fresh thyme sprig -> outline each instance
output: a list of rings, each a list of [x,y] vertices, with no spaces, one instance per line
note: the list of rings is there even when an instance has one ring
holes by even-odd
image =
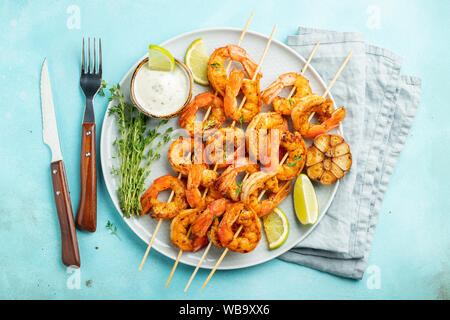
[[[213,120],[208,120],[208,122],[204,123],[203,128],[205,130],[206,130],[214,126],[217,123]]]
[[[216,71],[218,69],[221,68],[221,64],[219,63],[213,63],[209,65],[214,68],[215,68]]]
[[[245,119],[244,115],[241,115],[240,119],[239,120],[240,125],[242,126],[245,121]]]
[[[107,225],[106,223],[106,227],[110,232],[111,234],[116,236],[120,241],[121,239],[122,238],[118,235],[117,231],[117,227],[113,225],[113,223],[112,222],[108,220]]]
[[[242,189],[243,181],[242,181],[238,183],[237,182],[236,192],[236,196],[240,196],[239,195]]]
[[[286,161],[286,165],[290,166],[288,167],[292,167],[296,166],[297,162],[296,161],[291,163],[291,162]]]
[[[297,165],[298,161],[300,161],[302,158],[301,154],[300,156],[295,155],[294,157],[295,161],[294,162],[290,162],[286,161],[286,163],[289,167],[293,167]]]
[[[104,90],[108,88],[110,94],[109,101],[117,101],[117,103],[109,109],[109,116],[115,116],[119,131],[119,137],[113,142],[116,149],[118,166],[111,171],[120,178],[120,185],[118,191],[119,203],[124,216],[128,218],[132,216],[139,216],[141,209],[140,196],[144,190],[144,184],[147,177],[154,162],[160,158],[160,150],[170,141],[173,128],[169,127],[162,133],[158,131],[163,125],[167,124],[168,120],[162,120],[152,129],[147,129],[150,119],[136,108],[133,104],[126,102],[120,89],[120,85],[115,86],[102,81],[101,89],[99,93],[102,95],[106,94]]]

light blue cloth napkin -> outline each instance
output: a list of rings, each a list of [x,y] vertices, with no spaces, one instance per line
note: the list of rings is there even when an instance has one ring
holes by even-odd
[[[321,43],[311,63],[327,84],[330,82],[351,49],[354,54],[333,87],[331,92],[338,106],[344,105],[347,111],[344,123],[344,138],[349,142],[353,158],[352,168],[342,180],[332,204],[320,223],[308,237],[293,249],[282,255],[281,259],[314,268],[344,277],[361,279],[365,271],[375,228],[384,195],[398,157],[404,145],[419,102],[422,81],[418,78],[400,75],[401,58],[385,49],[365,44],[363,34],[312,29],[299,27],[298,34],[288,37],[288,45],[304,57],[308,57],[315,43],[320,39]]]

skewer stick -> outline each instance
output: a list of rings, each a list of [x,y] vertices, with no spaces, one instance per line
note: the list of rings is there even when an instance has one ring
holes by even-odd
[[[165,285],[164,289],[166,289],[171,280],[172,277],[176,269],[180,259],[183,253],[183,251],[181,248],[180,250],[177,257],[170,274]]]
[[[200,290],[201,293],[203,289],[204,289],[207,283],[208,283],[220,264],[229,250],[230,249],[226,248],[216,263],[216,264],[209,274],[202,287]],[[243,227],[242,225],[241,225],[234,235],[233,238],[233,240],[237,238],[239,235]],[[258,202],[261,199],[264,193],[264,191],[263,191],[258,198]],[[291,182],[287,181],[286,184]]]
[[[202,291],[211,278],[222,261],[229,250],[230,249],[226,248],[218,260],[216,264],[208,276],[200,290],[201,293]],[[233,240],[237,238],[243,227],[242,225],[241,225],[233,237]]]
[[[309,57],[301,71],[300,75],[303,76],[303,75],[306,71],[317,49],[320,43],[320,39],[316,44],[311,52]],[[287,98],[287,99],[291,98],[294,93],[296,88],[294,86],[291,91]]]
[[[242,32],[238,42],[237,45],[240,46],[248,29],[249,25],[251,21],[255,10],[253,9]],[[210,113],[212,108],[211,109],[211,105],[207,110],[207,112],[206,112],[203,120],[202,123],[208,119]],[[230,60],[226,68],[226,73],[227,75],[232,64]],[[217,92],[216,93],[217,95]]]
[[[278,26],[275,25],[270,36],[262,55],[252,80],[255,80],[261,68],[265,56],[267,52],[276,30]],[[211,241],[205,250],[190,279],[184,291],[185,293],[189,287],[199,268],[203,262],[211,246]],[[228,251],[228,247],[224,252],[211,273],[210,272],[209,278],[204,284],[201,290],[202,290],[212,276],[216,269],[220,264],[221,261]],[[244,97],[240,104],[239,109],[245,104],[246,98]],[[207,188],[203,194],[203,198],[205,198],[209,189]],[[235,233],[235,237],[238,236],[243,226]],[[243,180],[244,182],[248,178],[249,174],[247,172]],[[219,164],[216,163],[213,170],[216,171]],[[235,121],[232,121],[231,127],[235,127]]]
[[[200,291],[202,291],[213,275],[223,259],[229,250],[230,249],[226,248],[219,259],[207,278]],[[202,259],[201,259],[188,284],[185,289],[185,293],[186,292],[198,268],[203,261]],[[237,238],[243,227],[242,228],[242,224],[240,227],[234,235],[233,240]],[[286,153],[282,160],[281,159],[280,165],[282,165],[286,160],[288,156],[288,153]],[[259,202],[265,193],[265,190],[264,189],[258,197]],[[289,184],[289,181],[285,182]],[[205,254],[204,254],[205,257],[207,255]],[[246,178],[248,175],[247,173]],[[202,257],[204,259],[203,255]]]
[[[288,155],[287,151],[286,153],[281,161],[279,165],[281,166],[286,160],[288,156]],[[259,196],[258,197],[258,201],[260,201],[264,195],[266,191],[267,190],[263,190]]]
[[[337,72],[334,78],[333,78],[325,92],[324,92],[322,96],[325,97],[329,92],[337,79],[343,70],[353,53],[353,50],[351,50],[341,66]]]
[[[229,250],[230,249],[226,248],[205,281],[200,291],[202,291],[213,275],[222,261]],[[324,97],[328,93],[331,88],[353,53],[353,51],[351,51],[336,75],[325,92]],[[305,72],[320,42],[318,42],[315,46],[309,58],[302,71],[301,76]],[[286,160],[288,156],[287,152],[279,164],[282,165]],[[233,238],[234,239],[237,237],[242,229],[242,225],[235,234]],[[264,189],[258,197],[259,202],[265,193]],[[192,279],[195,274],[193,274],[190,281],[184,291],[186,291],[189,286]],[[290,97],[294,93],[295,87],[294,87],[289,96]],[[245,96],[242,102],[245,102]],[[242,107],[243,103],[239,106]],[[234,121],[232,125],[234,125]],[[290,182],[285,182],[288,183]]]
[[[341,73],[348,62],[353,53],[353,50],[351,50],[346,58],[343,63],[338,70],[336,74],[325,91],[322,96],[325,98],[328,94],[333,86],[335,82]],[[311,115],[309,116],[309,120],[310,122],[315,113],[311,113]]]
[[[212,245],[212,241],[210,241],[204,252],[197,265],[188,282],[184,290],[184,292],[187,292],[188,288],[190,287],[191,283],[193,280],[203,262],[207,255]]]
[[[184,292],[188,292],[187,291],[190,286],[190,285],[199,269],[207,255],[211,247],[212,243],[211,241],[210,241],[203,254],[197,265],[188,282],[184,290]],[[248,178],[249,174],[248,171],[242,181],[243,182]],[[204,195],[205,197],[205,194]]]
[[[159,219],[158,223],[156,227],[149,243],[144,255],[142,259],[139,268],[139,270],[140,272],[147,258],[149,252],[152,246],[158,232],[162,222],[162,219]]]
[[[139,267],[139,271],[141,270],[147,258],[149,252],[151,248],[162,223],[163,219],[159,219],[158,222],[158,223],[154,231],[143,258]],[[170,202],[172,199],[174,195],[174,191],[172,190],[167,202]],[[181,177],[181,173],[179,173],[178,178],[179,180]]]
[[[277,29],[277,24],[275,24],[275,25],[270,36],[262,55],[259,62],[256,70],[252,79],[253,82],[256,78],[261,68],[262,64],[263,61],[267,52],[274,35],[274,34]],[[241,109],[245,103],[246,101],[246,97],[244,96],[238,108],[239,109]],[[233,121],[231,125],[231,127],[234,127],[236,121]]]
[[[256,78],[261,68],[265,56],[267,52],[274,35],[274,34],[277,29],[277,25],[276,23],[269,38],[265,48],[259,62],[256,70],[252,79],[254,81]],[[239,106],[238,109],[241,109],[246,101],[246,97],[244,97]],[[203,194],[203,198],[205,198],[207,193],[209,189],[206,189]],[[213,170],[216,171],[218,166],[218,164],[216,163]],[[236,121],[232,121],[231,127],[235,126]]]
[[[250,23],[252,19],[254,13],[254,9],[253,9],[242,32],[238,42],[238,46],[240,46],[248,29]],[[171,279],[180,259],[183,252],[184,251],[180,249],[180,251],[178,255],[168,279],[166,283],[165,288],[167,287],[170,282]],[[202,122],[203,124],[208,118],[212,108],[210,106],[205,114],[204,118]],[[231,64],[231,61],[227,64],[226,73],[228,73],[232,63]],[[206,197],[207,192],[207,188],[204,193],[203,197]],[[217,164],[214,169],[215,172],[217,169]]]

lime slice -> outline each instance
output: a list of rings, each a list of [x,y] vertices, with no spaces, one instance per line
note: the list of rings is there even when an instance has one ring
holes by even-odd
[[[165,49],[159,46],[155,45],[149,45],[149,59],[147,65],[151,70],[164,71],[173,71],[175,66],[175,61],[172,55]]]
[[[297,179],[295,184],[294,191],[294,205],[296,214],[298,218],[302,224],[313,224],[317,221],[318,215],[318,203],[316,194],[313,186],[310,180],[307,175],[301,174]]]
[[[271,213],[263,217],[263,225],[269,245],[269,249],[275,249],[281,246],[286,240],[288,236],[289,232],[289,227],[288,220],[284,213],[278,208],[275,208]]]
[[[207,66],[209,57],[204,46],[202,38],[200,38],[194,41],[193,41],[187,50],[185,57],[185,63],[191,70],[193,74],[194,81],[199,84],[204,85],[209,85],[207,74]]]

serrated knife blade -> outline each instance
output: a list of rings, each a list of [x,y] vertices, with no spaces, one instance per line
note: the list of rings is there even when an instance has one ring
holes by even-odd
[[[42,118],[43,122],[43,139],[44,143],[48,145],[51,150],[52,156],[52,162],[58,161],[63,159],[61,151],[59,138],[57,124],[55,115],[53,99],[50,80],[47,63],[46,58],[42,64],[40,85],[41,97]]]
[[[52,153],[52,160],[50,164],[50,172],[52,180],[54,198],[60,226],[62,256],[62,260],[65,265],[78,268],[80,265],[80,257],[70,196],[64,164],[61,152],[53,101],[47,62],[45,58],[42,66],[40,83],[43,126],[43,137],[44,143],[48,145]]]

